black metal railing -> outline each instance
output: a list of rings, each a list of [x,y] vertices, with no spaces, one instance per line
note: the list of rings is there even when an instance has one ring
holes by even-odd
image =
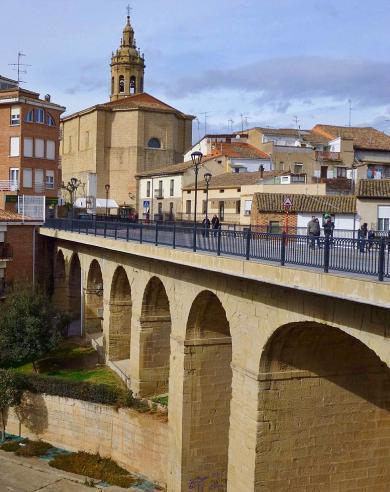
[[[254,231],[249,228],[244,231],[225,230],[221,228],[215,229],[206,229],[201,225],[189,225],[178,223],[165,224],[157,222],[152,224],[99,220],[48,219],[44,226],[50,228],[127,241],[133,241],[158,245],[202,251],[219,255],[237,256],[249,260],[260,260],[280,263],[283,266],[287,264],[320,269],[327,273],[331,271],[347,272],[353,274],[375,276],[381,281],[390,277],[390,243],[387,237],[364,239],[312,236],[292,234],[275,234]]]

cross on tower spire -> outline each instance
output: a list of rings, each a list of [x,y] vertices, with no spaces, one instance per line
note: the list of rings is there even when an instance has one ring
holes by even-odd
[[[129,3],[127,6],[127,17],[129,20],[131,12],[133,9],[133,7],[132,9]]]

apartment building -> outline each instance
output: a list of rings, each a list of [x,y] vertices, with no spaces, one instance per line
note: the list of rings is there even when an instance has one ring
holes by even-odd
[[[0,208],[15,209],[17,194],[29,196],[46,196],[46,205],[57,204],[58,192],[61,182],[61,174],[59,158],[59,129],[60,115],[66,108],[51,102],[49,94],[42,99],[39,94],[19,87],[16,82],[12,83],[9,79],[2,78],[0,86]]]

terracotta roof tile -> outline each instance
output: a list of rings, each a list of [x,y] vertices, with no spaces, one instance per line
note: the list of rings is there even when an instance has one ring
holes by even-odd
[[[11,211],[8,211],[0,209],[0,222],[21,222],[27,218],[21,215]],[[30,220],[32,219],[28,219],[26,220]]]
[[[376,198],[390,198],[390,179],[383,180],[367,179],[365,180],[360,180],[359,185],[357,196],[362,197],[371,198],[369,197]]]
[[[319,134],[331,140],[340,137],[346,139],[352,139],[355,148],[378,150],[390,150],[390,136],[371,127],[348,127],[317,124],[312,130],[312,132]]]
[[[212,149],[211,154],[220,155],[226,156],[232,158],[259,159],[270,159],[270,156],[266,153],[255,147],[247,143],[241,142],[233,142],[229,143],[225,142],[217,142],[212,145]]]
[[[260,213],[269,212],[284,212],[283,202],[286,197],[290,197],[292,203],[291,212],[328,213],[356,213],[356,197],[349,195],[318,195],[292,194],[270,193],[255,193],[253,199],[253,205]]]
[[[167,175],[172,175],[180,173],[180,174],[193,167],[192,161],[186,161],[186,162],[165,166],[138,173],[134,176],[141,178],[144,177],[148,177],[160,175],[160,176]],[[203,164],[215,158],[215,156],[204,156],[202,159],[202,164]]]

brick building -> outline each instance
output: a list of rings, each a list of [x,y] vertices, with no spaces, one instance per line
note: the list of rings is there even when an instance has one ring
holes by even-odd
[[[35,231],[37,224],[36,222],[23,219],[21,215],[8,211],[0,210],[0,299],[4,298],[7,288],[11,287],[17,283],[34,283],[35,267],[36,236]]]
[[[7,79],[2,78],[4,82],[0,86],[0,208],[15,209],[18,194],[38,196],[45,196],[48,204],[57,202],[59,188],[61,181],[61,173],[59,163],[59,125],[60,115],[66,108],[51,102],[48,94],[42,100],[39,94],[19,87],[16,82],[12,83]]]

